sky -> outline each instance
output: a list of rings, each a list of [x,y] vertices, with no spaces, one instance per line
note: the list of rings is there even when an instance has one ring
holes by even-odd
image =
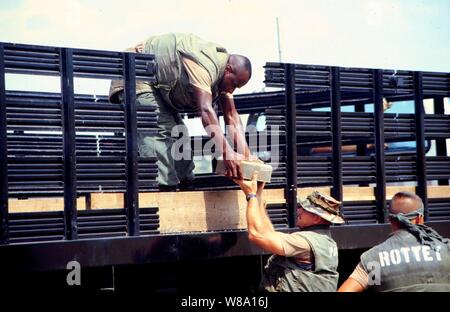
[[[264,75],[263,65],[268,61],[279,61],[279,52],[277,43],[276,18],[279,20],[281,55],[283,62],[354,67],[406,69],[450,72],[450,0],[317,0],[313,1],[271,0],[157,0],[98,1],[76,0],[0,0],[0,41],[9,42],[120,51],[152,35],[170,32],[192,32],[205,39],[222,44],[231,52],[248,56],[252,60],[254,74],[250,82],[238,92],[245,93],[262,91]],[[10,76],[6,82],[9,89],[21,88],[25,85],[32,89],[49,88],[49,85],[58,86],[58,81]],[[96,94],[106,94],[108,82],[94,83],[87,81],[79,81],[80,92],[95,92],[89,89],[96,88]]]

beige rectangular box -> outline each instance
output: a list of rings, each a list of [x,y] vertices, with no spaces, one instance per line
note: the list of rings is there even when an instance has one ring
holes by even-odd
[[[251,161],[241,161],[241,168],[244,179],[249,180],[252,178],[254,172],[258,170],[258,181],[266,182],[267,183],[271,181],[272,170],[272,166],[262,163]],[[225,167],[223,159],[218,159],[217,161],[216,174],[225,175]]]

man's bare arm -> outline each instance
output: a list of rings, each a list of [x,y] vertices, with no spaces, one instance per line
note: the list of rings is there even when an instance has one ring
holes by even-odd
[[[249,158],[251,153],[246,140],[245,135],[245,131],[240,117],[235,106],[234,100],[231,95],[227,94],[220,94],[220,102],[224,116],[225,123],[228,127],[230,134],[233,139],[234,143],[237,148],[237,151],[245,156],[245,158]]]
[[[239,184],[246,195],[251,194],[257,194],[257,198],[251,198],[247,205],[247,211],[246,215],[247,219],[247,224],[250,241],[261,248],[269,252],[284,256],[285,252],[282,243],[280,233],[275,230],[265,208],[265,204],[260,204],[259,199],[262,194],[261,183],[259,191],[257,185],[257,173],[254,173],[252,181],[234,180],[237,184]]]
[[[338,290],[338,292],[362,292],[364,291],[364,287],[358,282],[354,279],[352,278],[348,278],[341,286]]]
[[[239,178],[242,177],[242,172],[238,162],[240,156],[234,152],[234,151],[228,143],[223,133],[216,113],[214,110],[212,103],[212,96],[207,92],[197,87],[193,87],[194,91],[194,97],[196,101],[198,111],[202,121],[202,123],[209,136],[214,140],[216,147],[221,148],[221,153],[222,153],[227,171],[226,175]]]
[[[361,262],[359,262],[352,273],[349,277],[342,285],[339,289],[338,291],[341,292],[361,292],[368,288],[369,286],[369,276],[366,270],[363,266]]]

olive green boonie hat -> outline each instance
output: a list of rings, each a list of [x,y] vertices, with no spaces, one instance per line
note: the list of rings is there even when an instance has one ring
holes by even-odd
[[[309,212],[319,216],[325,220],[330,222],[334,224],[341,224],[345,222],[345,221],[341,214],[340,209],[341,202],[336,200],[329,196],[322,194],[317,191],[313,191],[310,195],[307,196],[306,200],[302,201],[299,198],[298,201],[299,205],[305,210]]]

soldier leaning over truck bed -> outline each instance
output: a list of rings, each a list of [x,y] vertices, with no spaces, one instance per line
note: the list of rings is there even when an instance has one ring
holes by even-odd
[[[330,234],[329,228],[331,224],[343,224],[344,220],[340,213],[340,202],[331,197],[314,192],[298,203],[296,224],[301,230],[293,233],[284,233],[275,230],[267,213],[262,197],[264,183],[257,183],[257,172],[251,181],[234,180],[241,188],[245,194],[248,202],[247,209],[247,220],[249,240],[256,245],[273,254],[269,259],[265,267],[260,287],[262,291],[277,292],[332,292],[336,291],[338,282],[338,255],[337,246]]]
[[[216,148],[220,150],[225,161],[227,177],[242,177],[239,159],[254,159],[247,144],[241,120],[235,106],[232,94],[236,88],[241,88],[249,81],[252,72],[250,60],[245,56],[234,54],[229,54],[226,49],[217,44],[206,41],[192,34],[172,33],[152,37],[128,50],[140,53],[154,54],[157,65],[156,78],[157,82],[153,84],[138,79],[136,88],[138,105],[155,105],[158,115],[158,134],[153,134],[139,131],[138,136],[139,154],[144,157],[158,157],[158,176],[157,180],[161,190],[174,190],[178,188],[190,188],[194,179],[192,154],[189,159],[175,160],[171,153],[172,147],[177,138],[171,136],[172,129],[176,126],[184,126],[179,111],[197,111],[207,132],[214,141]],[[225,122],[237,148],[236,153],[225,138],[213,105],[216,100],[220,103],[224,117]],[[123,80],[113,80],[110,89],[110,103],[123,103]]]
[[[424,206],[420,197],[410,192],[399,192],[393,196],[389,209],[389,218],[393,232],[387,240],[362,254],[360,262],[350,276],[339,289],[340,292],[360,292],[370,288],[377,292],[401,292],[450,291],[450,241],[440,235],[431,228],[424,224]]]

